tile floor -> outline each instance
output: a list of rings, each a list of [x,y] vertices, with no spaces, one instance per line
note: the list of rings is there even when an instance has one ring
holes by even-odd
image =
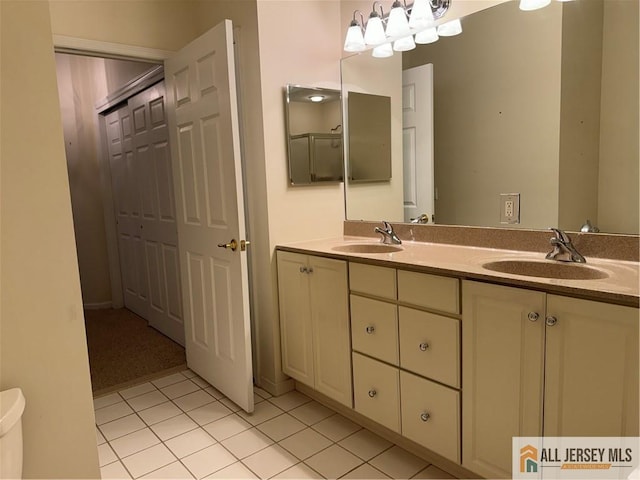
[[[103,479],[198,479],[205,478],[254,479],[282,478],[407,479],[454,478],[444,472],[385,440],[296,391],[275,398],[259,388],[254,389],[255,412],[248,415],[189,369],[162,378],[94,399],[100,466]]]

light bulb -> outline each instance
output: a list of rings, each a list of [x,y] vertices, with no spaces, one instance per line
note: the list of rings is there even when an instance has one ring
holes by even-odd
[[[379,16],[374,12],[372,12],[367,23],[364,36],[364,40],[367,45],[378,45],[386,41],[386,38],[383,25],[381,20]]]
[[[321,95],[313,95],[308,97],[310,101],[316,103],[321,102],[323,101],[325,97]]]
[[[345,40],[344,50],[348,52],[357,52],[364,51],[366,47],[361,27],[358,24],[354,25],[353,24],[348,28]]]
[[[394,37],[407,35],[410,33],[408,20],[406,15],[406,11],[400,2],[396,0],[393,4],[392,8],[389,14],[386,31],[386,35],[389,37]]]
[[[392,47],[390,43],[384,43],[374,48],[372,52],[372,56],[378,58],[383,58],[390,57],[393,55],[393,51]]]
[[[427,44],[431,43],[436,42],[439,38],[436,28],[433,27],[419,32],[415,34],[415,43],[420,44]]]
[[[415,0],[412,7],[410,16],[409,21],[409,27],[415,29],[423,28],[431,25],[434,21],[433,13],[429,4],[429,0]]]
[[[550,4],[552,0],[520,0],[519,8],[524,11],[530,11],[539,9],[544,7]]]
[[[402,52],[403,51],[413,50],[416,46],[412,35],[408,35],[410,36],[403,37],[393,42],[393,50]]]
[[[438,26],[437,28],[437,32],[439,36],[454,36],[459,34],[462,32],[462,28],[461,23],[459,19],[454,20],[450,21]]]

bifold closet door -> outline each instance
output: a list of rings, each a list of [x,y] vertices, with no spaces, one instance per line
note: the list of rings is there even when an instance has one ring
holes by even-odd
[[[126,307],[149,321],[150,325],[184,346],[184,328],[175,218],[175,206],[167,125],[164,82],[160,82],[129,99],[128,103],[106,116],[108,148],[117,224],[118,242],[124,301]]]

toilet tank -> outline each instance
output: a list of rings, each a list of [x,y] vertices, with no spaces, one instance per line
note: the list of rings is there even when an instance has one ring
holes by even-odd
[[[23,451],[22,436],[22,424],[21,419],[25,405],[25,399],[20,388],[14,388],[0,392],[0,479],[20,479],[22,474],[22,455]]]

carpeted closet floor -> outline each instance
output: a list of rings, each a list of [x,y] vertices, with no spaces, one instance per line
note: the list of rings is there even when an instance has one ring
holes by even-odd
[[[146,320],[125,308],[117,309],[85,310],[85,320],[91,378],[93,394],[97,396],[165,374],[173,370],[181,370],[187,367],[184,348],[148,325]]]

